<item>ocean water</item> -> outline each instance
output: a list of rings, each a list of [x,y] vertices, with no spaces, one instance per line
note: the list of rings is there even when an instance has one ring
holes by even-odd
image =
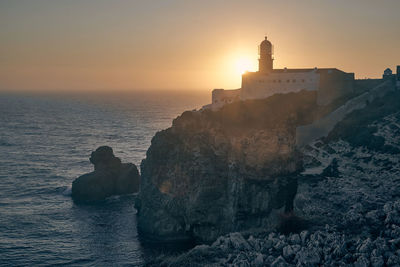
[[[209,92],[151,92],[134,92],[136,93],[80,94],[46,95],[0,94],[0,266],[40,266],[63,265],[92,266],[139,266],[144,264],[147,251],[139,241],[136,226],[136,211],[134,207],[134,195],[112,197],[96,205],[75,205],[71,199],[70,190],[72,181],[80,175],[92,171],[93,167],[88,160],[90,153],[100,145],[110,145],[114,150],[114,154],[121,158],[123,162],[133,162],[139,166],[155,133],[170,126],[173,118],[187,110],[191,110],[209,102]]]

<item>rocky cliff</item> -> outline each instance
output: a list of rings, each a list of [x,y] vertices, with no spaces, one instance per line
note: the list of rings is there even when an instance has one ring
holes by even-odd
[[[317,115],[315,102],[316,96],[315,92],[302,92],[283,95],[276,95],[267,99],[241,102],[228,105],[215,113],[207,110],[199,112],[186,112],[174,120],[171,128],[157,133],[153,139],[145,160],[141,163],[141,189],[136,204],[138,211],[138,228],[142,236],[148,240],[159,241],[182,241],[211,242],[225,233],[259,227],[274,229],[279,218],[277,214],[292,210],[292,203],[297,187],[296,176],[302,169],[302,158],[295,145],[295,130],[297,126],[312,122]]]
[[[398,266],[400,259],[400,107],[400,91],[395,91],[366,105],[364,109],[354,111],[337,124],[327,136],[303,148],[303,162],[304,170],[297,176],[298,182],[297,194],[294,198],[294,212],[309,221],[308,230],[288,235],[266,229],[260,232],[232,233],[221,237],[211,245],[201,245],[179,256],[161,257],[148,264],[156,266],[327,266]]]

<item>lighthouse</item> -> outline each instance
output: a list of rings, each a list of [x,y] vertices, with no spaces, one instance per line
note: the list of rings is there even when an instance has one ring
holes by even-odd
[[[266,36],[259,46],[259,69],[255,72],[247,72],[242,75],[242,83],[240,89],[227,90],[221,89],[214,89],[212,93],[212,104],[204,108],[209,108],[216,110],[226,105],[240,100],[241,101],[267,98],[276,94],[281,94],[294,93],[304,91],[316,91],[317,98],[316,103],[321,106],[326,105],[337,99],[355,92],[353,87],[355,82],[354,73],[347,73],[336,68],[299,68],[293,69],[285,68],[281,69],[273,68],[273,46]],[[397,72],[398,86],[400,89],[400,66],[398,66]],[[394,76],[390,71],[385,73],[389,73],[388,77]]]
[[[271,73],[273,69],[273,51],[271,42],[265,36],[265,40],[262,41],[259,47],[259,72],[267,74],[267,73]]]

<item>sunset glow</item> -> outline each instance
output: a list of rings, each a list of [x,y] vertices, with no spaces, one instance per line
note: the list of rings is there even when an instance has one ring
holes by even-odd
[[[0,0],[0,266],[384,266],[395,266],[400,260],[400,0],[247,0],[143,0]]]
[[[239,57],[236,61],[235,65],[237,74],[241,75],[248,71],[255,71],[257,70],[257,66],[251,58]]]
[[[396,25],[400,25],[400,1],[395,0],[379,1],[308,1],[304,3],[297,1],[255,1],[251,4],[240,1],[231,1],[228,9],[225,1],[182,1],[178,0],[164,1],[96,1],[92,0],[78,1],[15,1],[6,0],[0,2],[0,35],[0,90],[90,90],[189,89],[235,88],[240,86],[240,76],[245,70],[257,71],[257,47],[266,34],[276,47],[274,64],[275,68],[292,67],[337,67],[345,71],[354,72],[358,78],[381,77],[383,70],[388,67],[392,68],[400,62],[400,57],[395,44],[400,43],[400,35]]]

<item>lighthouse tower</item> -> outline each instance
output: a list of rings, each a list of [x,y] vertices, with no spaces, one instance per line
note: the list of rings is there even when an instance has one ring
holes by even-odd
[[[266,74],[272,72],[273,66],[273,51],[271,42],[267,40],[267,37],[264,38],[266,39],[262,41],[259,47],[259,71],[260,73],[264,73]]]

